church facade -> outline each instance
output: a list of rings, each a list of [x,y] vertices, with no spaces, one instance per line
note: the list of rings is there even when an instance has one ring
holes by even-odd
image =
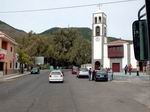
[[[103,11],[99,10],[97,12],[93,13],[93,17],[92,30],[93,31],[92,36],[92,68],[96,70],[103,68],[110,68],[114,71],[112,72],[121,72],[123,71],[125,66],[131,64],[133,69],[137,70],[136,69],[138,64],[134,57],[133,43],[130,43],[126,41],[122,40],[113,41],[108,43],[107,34],[107,17],[105,13]]]

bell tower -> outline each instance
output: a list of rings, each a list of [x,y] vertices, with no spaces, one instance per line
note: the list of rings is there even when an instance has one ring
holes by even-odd
[[[101,68],[102,66],[103,68],[104,62],[104,44],[107,43],[107,30],[106,19],[106,15],[103,11],[99,10],[97,12],[93,13],[93,17],[92,30],[92,61],[93,69],[97,69],[96,70]]]

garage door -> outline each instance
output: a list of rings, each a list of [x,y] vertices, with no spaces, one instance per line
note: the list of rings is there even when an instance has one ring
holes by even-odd
[[[112,63],[112,68],[113,72],[120,72],[120,63]]]

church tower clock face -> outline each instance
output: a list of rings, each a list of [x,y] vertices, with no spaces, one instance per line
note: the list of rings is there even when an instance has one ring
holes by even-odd
[[[100,37],[95,37],[95,39],[97,42],[100,41]]]

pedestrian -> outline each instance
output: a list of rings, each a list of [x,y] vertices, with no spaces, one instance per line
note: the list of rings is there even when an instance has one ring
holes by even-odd
[[[89,68],[89,82],[91,79],[91,72],[92,74],[91,68]]]
[[[126,75],[128,70],[128,66],[127,65],[124,67],[125,75]]]
[[[112,68],[110,68],[111,77],[112,79],[110,80],[113,80],[114,79],[113,72]]]
[[[129,75],[131,75],[132,67],[132,65],[130,63],[128,67]]]
[[[96,71],[94,69],[92,75],[92,80],[95,80]]]
[[[137,66],[137,76],[139,76],[139,66]]]

